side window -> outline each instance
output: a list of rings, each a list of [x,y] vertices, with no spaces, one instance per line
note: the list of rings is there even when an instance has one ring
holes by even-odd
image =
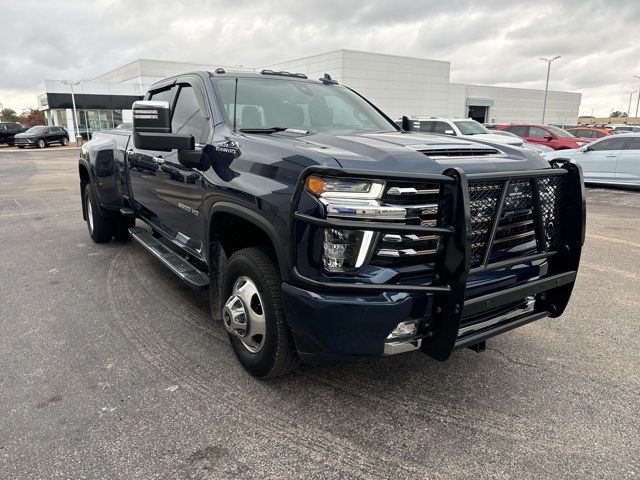
[[[622,149],[627,140],[626,138],[609,138],[611,139],[604,140],[590,145],[590,149],[594,151],[619,150]]]
[[[434,129],[435,122],[431,121],[421,121],[420,123],[420,127],[419,131],[422,132],[429,133],[433,133]]]
[[[0,124],[0,130],[5,131],[3,130],[7,130],[7,128],[5,124]]]
[[[547,131],[539,127],[535,127],[533,126],[529,128],[529,137],[543,139],[547,136],[550,135]]]
[[[150,100],[161,101],[165,101],[169,102],[170,108],[172,107],[172,100],[174,89],[173,87],[162,90],[159,90],[151,93]]]
[[[626,150],[640,150],[640,137],[634,137],[630,139],[630,143],[627,145]]]
[[[196,143],[203,143],[206,141],[208,132],[208,124],[207,119],[203,117],[193,87],[184,84],[180,89],[173,113],[172,118],[172,133],[191,134],[194,138]]]
[[[595,133],[597,139],[598,138],[602,138],[606,136],[603,132],[592,132]]]
[[[52,128],[51,127],[47,127],[46,129],[45,127],[44,133],[50,133],[52,132]]]
[[[433,123],[435,123],[434,133],[444,134],[446,130],[454,130],[452,126],[445,122],[439,121]]]
[[[512,126],[514,127],[509,127],[505,129],[505,130],[515,134],[521,137],[525,137],[529,136],[529,127],[525,126]]]

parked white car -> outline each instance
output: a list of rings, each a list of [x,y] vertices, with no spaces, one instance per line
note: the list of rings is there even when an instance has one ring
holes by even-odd
[[[550,160],[557,158],[566,158],[580,165],[583,169],[585,182],[590,183],[632,186],[640,186],[640,133],[632,133],[630,134],[621,134],[602,138],[577,149],[560,150],[547,153],[543,156]]]
[[[432,133],[448,135],[477,140],[480,140],[518,147],[523,147],[523,140],[520,138],[514,138],[502,135],[496,134],[488,129],[480,123],[472,119],[454,119],[413,117],[409,117],[410,129],[413,131],[419,131],[425,133]]]

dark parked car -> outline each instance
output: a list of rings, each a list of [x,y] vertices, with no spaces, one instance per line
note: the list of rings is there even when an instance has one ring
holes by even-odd
[[[64,146],[68,145],[69,141],[69,137],[68,133],[63,127],[57,126],[35,126],[28,129],[26,132],[15,135],[14,141],[15,145],[21,148],[28,146],[36,146],[39,148],[44,148],[53,143],[59,143]]]
[[[16,122],[2,122],[0,125],[0,144],[5,143],[9,145],[14,145],[14,135],[24,132],[26,128]]]
[[[232,347],[243,367],[260,378],[279,376],[293,369],[300,359],[311,363],[363,359],[418,350],[444,361],[457,349],[469,346],[481,352],[487,339],[544,317],[559,317],[568,303],[576,276],[584,234],[585,203],[581,167],[569,162],[550,162],[523,148],[479,142],[466,138],[401,131],[392,120],[358,94],[325,75],[319,82],[304,75],[269,71],[235,74],[220,70],[172,76],[151,86],[144,100],[133,104],[133,131],[96,132],[80,151],[79,176],[83,215],[93,242],[125,241],[131,237],[188,284],[209,289],[212,316],[227,330]]]

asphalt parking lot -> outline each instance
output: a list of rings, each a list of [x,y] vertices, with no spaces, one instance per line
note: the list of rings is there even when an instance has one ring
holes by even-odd
[[[559,319],[544,319],[489,341],[486,352],[458,351],[447,363],[439,363],[417,352],[352,366],[304,367],[292,376],[269,382],[256,381],[237,364],[222,326],[210,322],[206,294],[192,291],[135,243],[92,244],[82,220],[76,162],[78,149],[57,147],[42,150],[0,151],[0,478],[337,478],[631,478],[640,477],[640,192],[588,188],[588,234],[576,288],[567,312]]]

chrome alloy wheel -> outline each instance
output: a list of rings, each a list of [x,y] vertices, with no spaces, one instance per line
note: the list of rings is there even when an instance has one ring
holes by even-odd
[[[87,208],[87,215],[89,226],[90,233],[93,234],[94,228],[94,221],[91,202],[88,196],[87,197],[87,202],[86,200]]]
[[[258,353],[264,345],[266,332],[266,322],[262,300],[255,284],[248,277],[242,276],[235,280],[231,295],[225,303],[222,316],[224,325],[229,333],[239,338],[246,349],[252,353]]]

